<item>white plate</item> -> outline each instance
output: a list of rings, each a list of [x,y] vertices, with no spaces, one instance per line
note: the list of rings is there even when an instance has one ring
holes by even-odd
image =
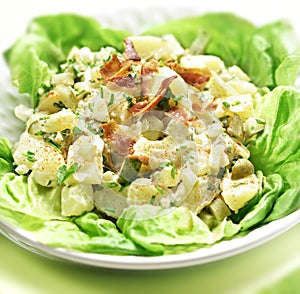
[[[184,254],[150,257],[122,256],[116,256],[76,252],[58,248],[54,248],[38,243],[30,233],[24,230],[15,228],[0,220],[0,232],[14,242],[27,249],[41,255],[51,258],[55,258],[87,265],[110,268],[127,269],[135,270],[142,269],[152,270],[157,269],[175,268],[196,265],[211,262],[232,256],[240,253],[260,245],[285,232],[300,221],[300,209],[290,215],[252,231],[246,236],[227,241],[223,241],[208,248],[203,248],[196,251]],[[107,10],[105,14],[96,17],[98,20],[105,24],[115,28],[122,28],[138,33],[151,24],[158,23],[168,19],[191,15],[202,14],[204,11],[198,7],[181,7],[175,5],[167,9],[160,7],[151,7],[147,8],[143,7],[132,9],[119,8],[118,13],[114,10]],[[12,142],[18,139],[19,134],[22,130],[22,123],[13,118],[13,109],[17,104],[17,100],[10,99],[10,103],[3,103],[0,109],[0,136],[9,138]],[[10,82],[8,69],[5,65],[2,56],[0,59],[0,96],[3,102],[9,94],[13,97],[18,96],[16,89],[11,86]],[[119,17],[119,15],[126,15],[127,17]]]
[[[233,256],[251,249],[269,241],[283,233],[295,225],[300,221],[300,210],[299,210],[279,220],[274,221],[262,227],[252,231],[246,236],[218,243],[209,248],[202,248],[192,252],[175,255],[171,255],[150,257],[128,256],[115,256],[99,254],[85,253],[70,251],[65,249],[49,247],[35,241],[33,237],[27,232],[23,230],[13,228],[0,220],[0,232],[14,242],[27,249],[33,252],[49,258],[62,260],[92,266],[118,269],[137,270],[148,270],[178,268],[203,264]]]

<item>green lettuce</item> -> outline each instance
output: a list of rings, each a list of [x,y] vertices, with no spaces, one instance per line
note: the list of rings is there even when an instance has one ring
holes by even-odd
[[[111,46],[122,52],[123,46],[122,40],[129,34],[127,32],[105,28],[102,28],[100,24],[94,19],[77,15],[69,14],[56,15],[44,16],[33,19],[29,25],[26,34],[19,39],[14,45],[5,52],[4,56],[10,68],[13,83],[17,86],[20,93],[25,93],[29,94],[32,100],[31,102],[33,107],[37,106],[38,102],[38,89],[44,84],[48,85],[52,74],[57,71],[60,64],[66,60],[68,53],[73,46],[81,47],[86,46],[94,50],[98,50],[104,46]]]
[[[240,66],[250,77],[255,84],[260,87],[268,87],[273,88],[278,85],[294,85],[298,73],[300,62],[300,45],[295,32],[289,23],[285,21],[278,21],[259,27],[242,18],[230,13],[210,13],[199,16],[170,21],[153,27],[143,33],[146,35],[152,35],[161,36],[165,34],[173,34],[185,48],[189,48],[193,43],[197,37],[205,32],[208,37],[207,44],[204,44],[204,53],[218,56],[224,61],[227,66],[236,65]]]
[[[11,146],[10,142],[6,139],[4,138],[0,138],[0,179],[6,174],[12,172],[14,172],[13,159],[12,153],[11,150]]]
[[[49,246],[84,252],[117,255],[134,255],[141,256],[154,255],[154,252],[149,252],[144,249],[125,237],[116,227],[112,222],[104,219],[93,213],[86,213],[79,217],[62,220],[51,219],[47,220],[43,219],[19,212],[15,210],[5,209],[0,206],[1,220],[12,227],[21,228],[27,231],[36,241]]]
[[[46,245],[57,247],[96,253],[126,255],[153,255],[123,235],[118,229],[114,223],[99,216],[94,213],[86,213],[79,217],[63,217],[61,214],[61,186],[53,188],[42,187],[29,177],[25,176],[19,176],[13,173],[6,173],[0,182],[0,211],[1,219],[11,226],[24,229],[31,233],[36,240]]]
[[[292,28],[287,22],[280,21],[259,27],[244,19],[229,13],[210,13],[201,16],[168,22],[151,28],[143,34],[156,35],[173,34],[185,48],[190,47],[197,38],[205,53],[216,55],[222,58],[228,66],[238,64],[259,87],[268,87],[272,91],[264,96],[261,101],[256,101],[256,115],[266,120],[265,130],[253,141],[249,142],[248,146],[251,152],[251,159],[263,184],[262,190],[237,213],[232,215],[231,219],[225,219],[211,230],[195,215],[185,208],[173,208],[167,209],[151,206],[133,206],[126,210],[116,223],[103,218],[100,214],[89,212],[77,217],[61,217],[60,188],[46,188],[39,185],[29,176],[15,175],[10,143],[5,139],[0,139],[0,217],[10,224],[25,229],[34,235],[37,240],[44,244],[87,252],[126,255],[159,255],[186,252],[210,245],[223,239],[235,237],[241,230],[245,231],[286,215],[300,207],[300,166],[299,139],[300,119],[299,114],[300,92],[293,87],[299,68],[299,44]],[[106,29],[93,19],[71,14],[37,17],[29,25],[26,34],[4,53],[5,58],[10,68],[12,80],[21,93],[28,93],[34,108],[38,102],[38,89],[44,84],[48,84],[51,74],[57,71],[60,63],[64,62],[70,49],[74,46],[89,46],[93,51],[108,45],[123,51],[123,39],[130,34],[128,32]]]
[[[211,230],[208,227],[199,217],[184,207],[180,207],[164,209],[158,206],[146,205],[139,206],[131,206],[121,215],[117,222],[118,226],[126,237],[132,240],[137,244],[151,252],[158,254],[163,254],[166,250],[169,253],[179,253],[183,245],[185,253],[191,245],[194,250],[196,246],[203,247],[206,245],[210,245],[220,240],[225,237],[231,237],[239,231],[240,226],[224,219],[220,224]]]
[[[0,191],[1,199],[0,203],[1,207],[15,211],[20,212],[24,214],[43,219],[64,219],[61,215],[61,192],[62,186],[58,186],[54,188],[50,188],[41,186],[34,181],[31,176],[17,175],[14,173],[6,173],[0,181]]]
[[[227,65],[238,64],[243,55],[243,45],[253,33],[255,29],[255,26],[247,20],[230,13],[209,13],[200,16],[192,17],[166,22],[160,25],[154,26],[142,34],[147,35],[161,36],[167,34],[173,34],[184,48],[190,48],[192,44],[199,35],[205,33],[208,35],[208,43],[206,44],[204,53],[219,56]]]
[[[153,255],[153,253],[147,251],[133,242],[133,241],[127,238],[119,231],[114,223],[100,217],[94,213],[87,213],[83,215],[75,218],[70,221],[57,221],[53,220],[44,222],[42,227],[34,231],[34,233],[38,241],[44,244],[55,247],[65,248],[73,250],[79,250],[85,252],[106,254],[119,255]]]
[[[248,230],[248,229],[260,224],[263,222],[272,210],[275,203],[278,197],[283,191],[284,186],[282,177],[278,174],[272,174],[262,179],[263,188],[261,192],[258,196],[258,200],[256,204],[251,206],[247,214],[243,217],[239,223],[242,231]]]
[[[256,111],[257,115],[265,119],[266,123],[264,131],[256,139],[249,143],[248,147],[251,153],[251,160],[257,169],[262,170],[265,175],[268,175],[276,173],[282,176],[284,183],[284,192],[280,194],[274,205],[273,209],[267,219],[269,221],[282,217],[294,211],[300,207],[300,188],[299,184],[300,180],[300,142],[299,138],[300,122],[300,91],[291,87],[281,86],[276,88],[268,94],[263,96],[262,100],[257,102]]]
[[[273,88],[278,85],[294,85],[298,74],[300,61],[300,45],[295,32],[291,25],[285,21],[277,21],[258,28],[250,39],[245,45],[244,53],[240,62],[240,66],[249,74],[255,84],[261,87],[266,86]]]

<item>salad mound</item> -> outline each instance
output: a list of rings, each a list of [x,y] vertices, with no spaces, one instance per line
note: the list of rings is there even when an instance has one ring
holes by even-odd
[[[103,29],[91,19],[73,15],[46,16],[34,20],[26,35],[4,54],[20,92],[31,94],[31,107],[21,102],[15,109],[15,115],[25,123],[26,128],[12,147],[7,139],[1,139],[0,212],[4,219],[31,232],[38,241],[48,245],[89,252],[112,254],[155,255],[185,252],[213,244],[225,238],[232,238],[259,225],[286,215],[298,208],[299,188],[297,184],[299,164],[299,142],[287,146],[283,141],[284,132],[290,133],[293,127],[300,97],[298,91],[294,88],[296,68],[293,62],[299,60],[299,47],[294,46],[292,55],[286,45],[287,36],[292,36],[292,29],[281,21],[258,29],[248,22],[229,14],[208,14],[195,19],[185,19],[178,22],[186,25],[185,34],[177,33],[173,22],[150,30],[141,36],[133,36],[125,32]],[[90,29],[79,42],[50,33],[48,24],[54,20],[56,27],[77,20],[76,28]],[[230,28],[241,30],[236,41],[233,36],[227,43],[229,47],[218,54],[216,46],[224,36],[217,36],[220,20]],[[245,62],[246,56],[237,51],[238,46],[252,57],[258,51],[264,66],[270,62],[266,68],[254,68]],[[282,35],[277,36],[281,46],[272,47],[274,30],[282,30]],[[52,46],[46,55],[39,50],[46,44]],[[28,56],[16,66],[20,52]],[[288,78],[283,76],[283,70],[291,70]],[[232,53],[239,53],[237,60],[233,62]],[[75,29],[69,36],[82,35]],[[35,64],[28,69],[28,59]],[[99,38],[98,44],[93,43],[95,35]],[[289,175],[292,168],[296,178]],[[35,49],[28,51],[28,43]],[[282,81],[290,86],[281,86]],[[239,39],[243,31],[243,41]]]

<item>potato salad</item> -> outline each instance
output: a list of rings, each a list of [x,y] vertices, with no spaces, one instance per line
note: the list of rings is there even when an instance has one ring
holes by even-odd
[[[245,145],[265,127],[265,120],[254,116],[254,101],[259,101],[260,92],[246,74],[237,66],[227,67],[219,57],[204,54],[194,46],[184,50],[172,34],[161,37],[147,36],[132,36],[124,39],[124,52],[119,52],[113,47],[104,47],[95,52],[86,47],[74,47],[69,53],[67,59],[53,75],[49,85],[43,85],[39,91],[39,103],[35,110],[21,105],[16,108],[15,114],[26,123],[26,129],[12,150],[17,174],[27,175],[40,185],[46,187],[61,186],[61,212],[63,216],[78,216],[85,212],[96,211],[112,219],[118,219],[125,210],[134,205],[151,205],[165,208],[184,207],[196,214],[209,226],[237,212],[260,191],[262,184],[249,158],[251,154]]]

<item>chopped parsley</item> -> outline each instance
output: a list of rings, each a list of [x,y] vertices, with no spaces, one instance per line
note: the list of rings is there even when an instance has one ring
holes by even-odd
[[[241,104],[241,100],[240,102],[239,100],[235,102],[231,105],[233,106],[240,105]]]
[[[175,179],[176,173],[175,164],[170,162],[167,162],[160,165],[161,169],[162,168],[171,166],[172,167],[171,170],[171,176],[174,180]]]
[[[150,200],[150,204],[153,205],[155,203],[156,197],[155,195],[152,195]]]
[[[50,117],[50,115],[49,115],[39,118],[39,122],[40,121],[48,120]]]
[[[230,106],[230,105],[227,101],[223,101],[222,104],[227,108],[231,107]]]
[[[51,139],[47,137],[45,138],[43,138],[45,142],[49,143],[54,149],[61,153],[60,146],[61,148],[61,145]]]
[[[36,160],[34,156],[35,156],[35,153],[31,151],[27,151],[27,153],[21,154],[26,157],[27,161],[31,162],[35,162]]]
[[[180,100],[185,96],[181,95],[179,96],[177,96],[172,99],[176,102],[176,106]]]
[[[160,67],[161,65],[162,67],[166,66],[164,62],[162,61],[164,60],[159,60]]]
[[[102,128],[99,127],[98,129],[93,128],[92,124],[91,123],[87,123],[87,128],[92,134],[101,136],[103,135],[103,131]]]
[[[74,128],[73,126],[73,134],[74,136],[78,136],[82,134],[83,132],[79,127],[75,126]]]
[[[114,102],[114,99],[115,97],[113,92],[110,96],[110,98],[109,102],[107,106],[111,106]]]
[[[124,99],[125,98],[128,103],[128,108],[132,107],[134,105],[133,98],[133,97],[127,94],[123,94]]]
[[[107,58],[103,58],[103,62],[105,63],[110,61],[112,58],[112,54],[110,54]]]
[[[63,103],[62,101],[57,102],[59,103],[55,102],[54,101],[53,106],[58,108],[61,109],[67,108],[66,107]]]
[[[156,186],[155,185],[155,189],[162,195],[164,194],[164,192],[160,187]]]
[[[102,98],[103,100],[104,96],[104,90],[102,85],[101,85],[99,90],[100,92],[100,98]]]
[[[118,184],[114,182],[110,183],[108,183],[106,184],[107,188],[111,188],[110,189],[118,187]]]
[[[78,171],[79,167],[79,164],[77,163],[73,163],[68,169],[66,165],[64,165],[60,166],[57,173],[57,180],[58,184],[62,184],[63,183],[73,174]]]
[[[42,136],[46,134],[48,134],[44,131],[41,130],[37,132],[33,135],[38,136]]]
[[[41,88],[45,93],[48,92],[53,89],[53,86],[51,85],[47,85],[43,83],[41,84]]]
[[[265,122],[259,119],[255,119],[257,123],[258,124],[265,125]]]

